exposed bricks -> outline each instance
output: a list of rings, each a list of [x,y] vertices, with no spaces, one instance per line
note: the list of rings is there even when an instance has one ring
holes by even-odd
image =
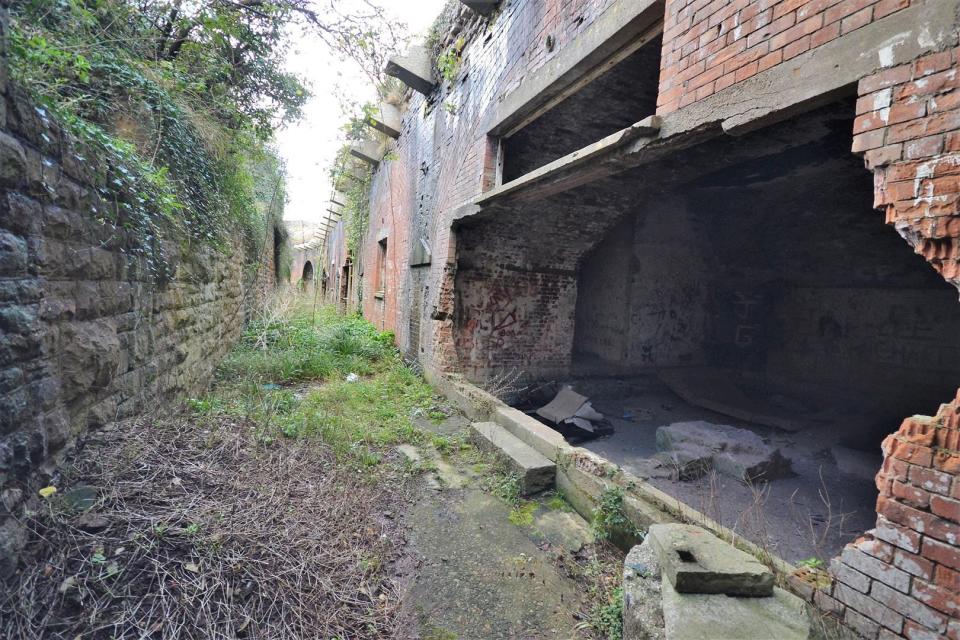
[[[731,0],[668,0],[664,29],[661,82],[657,113],[665,114],[743,81],[774,66],[910,6],[910,0]],[[932,69],[945,63],[941,60],[927,63]]]
[[[886,457],[877,478],[881,493],[877,504],[878,518],[876,528],[844,550],[841,556],[833,561],[830,571],[835,580],[831,593],[815,593],[813,599],[822,609],[841,618],[847,626],[867,638],[934,638],[955,637],[960,629],[956,623],[960,612],[960,501],[954,495],[960,485],[956,473],[937,468],[937,459],[950,460],[956,452],[941,447],[955,442],[952,435],[960,431],[957,418],[959,402],[942,405],[935,417],[917,416],[904,420],[899,430],[885,440],[883,448]]]
[[[960,181],[957,177],[960,170],[960,74],[957,70],[958,52],[954,49],[927,55],[911,63],[887,69],[860,81],[853,151],[864,153],[866,165],[875,171],[877,190],[874,204],[885,209],[885,217],[945,279],[960,288]],[[960,458],[949,452],[938,454],[931,465],[922,460],[911,461],[922,467],[931,467],[953,474],[960,468]],[[953,432],[917,434],[914,444],[924,445],[923,437],[941,438],[938,447],[953,450],[960,446],[960,434]],[[900,449],[900,443],[890,442],[889,446]],[[903,446],[904,453],[912,448]]]

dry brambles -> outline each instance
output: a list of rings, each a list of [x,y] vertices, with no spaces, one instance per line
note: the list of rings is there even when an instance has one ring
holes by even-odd
[[[32,531],[28,560],[0,602],[0,637],[11,640],[22,638],[375,638],[396,636],[401,629],[398,585],[381,571],[395,558],[393,522],[381,519],[386,504],[400,498],[338,463],[323,446],[309,440],[261,439],[253,430],[226,419],[209,418],[123,425],[97,434],[77,456],[71,477],[60,483],[65,486],[94,485],[99,489],[99,505],[85,514],[70,509],[61,492],[27,523]]]

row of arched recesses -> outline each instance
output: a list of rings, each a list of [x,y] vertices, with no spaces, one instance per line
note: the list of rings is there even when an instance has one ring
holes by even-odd
[[[539,383],[571,383],[613,422],[615,435],[583,444],[640,476],[650,476],[658,426],[697,420],[755,431],[792,460],[794,475],[752,487],[720,474],[688,482],[653,476],[651,482],[788,560],[834,556],[844,544],[874,525],[877,490],[872,479],[881,464],[880,442],[908,415],[927,412],[955,394],[960,374],[960,312],[955,289],[944,282],[873,209],[874,179],[850,149],[855,111],[852,97],[737,138],[725,136],[636,169],[530,205],[517,205],[463,222],[458,230],[457,306],[454,317],[454,347],[464,372],[478,382],[509,369]],[[527,396],[525,409],[545,399]]]

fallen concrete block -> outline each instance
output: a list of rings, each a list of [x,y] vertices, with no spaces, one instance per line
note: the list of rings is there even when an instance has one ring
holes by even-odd
[[[810,636],[810,621],[804,600],[776,587],[770,597],[736,597],[720,594],[680,594],[668,580],[662,580],[661,585],[663,615],[665,624],[666,638],[670,640],[807,640]]]
[[[402,115],[399,109],[395,106],[388,103],[380,103],[375,113],[369,117],[370,125],[375,129],[395,139],[400,137],[402,124]]]
[[[679,458],[694,460],[709,458],[712,467],[718,472],[745,482],[757,480],[768,480],[792,475],[791,462],[781,454],[779,449],[766,444],[760,436],[749,430],[701,421],[672,423],[657,429],[656,442],[659,451],[674,454]]]
[[[513,472],[519,477],[522,495],[529,495],[550,488],[554,483],[556,472],[555,464],[497,424],[490,422],[479,422],[471,425],[474,442],[482,449],[493,452],[506,462]]]
[[[774,577],[771,571],[757,559],[721,540],[701,527],[679,524],[654,524],[649,527],[647,538],[655,551],[664,575],[680,593],[719,594],[745,596],[769,596],[773,594]]]
[[[433,76],[433,62],[429,51],[423,46],[414,45],[410,47],[406,55],[394,56],[389,59],[385,69],[386,74],[396,78],[411,88],[425,95],[431,93],[436,85]]]

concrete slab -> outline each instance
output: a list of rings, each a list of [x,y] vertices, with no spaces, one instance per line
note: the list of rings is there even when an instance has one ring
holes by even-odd
[[[751,431],[731,426],[702,421],[688,421],[675,423],[657,428],[656,435],[657,448],[676,457],[679,464],[688,471],[692,467],[706,468],[711,467],[720,473],[747,482],[791,476],[791,461],[783,456],[778,448],[766,444],[760,436]]]
[[[555,464],[497,424],[490,422],[480,422],[471,424],[473,439],[480,448],[493,452],[500,456],[519,477],[523,495],[527,495],[548,489],[554,484],[556,469]]]
[[[373,128],[395,139],[399,138],[401,134],[402,120],[402,115],[399,109],[394,105],[387,103],[380,103],[375,113],[369,117],[370,124]]]
[[[665,636],[665,628],[661,604],[661,573],[659,563],[649,541],[645,540],[642,544],[634,546],[627,555],[624,562],[623,587],[624,608],[623,619],[623,638],[641,640],[662,640]]]
[[[650,526],[646,536],[656,553],[664,575],[680,593],[721,594],[743,596],[769,596],[773,594],[774,577],[771,571],[757,559],[737,549],[700,527],[680,524],[658,524]]]
[[[385,69],[386,74],[396,78],[411,88],[425,95],[431,93],[436,85],[433,76],[433,61],[429,51],[423,46],[415,45],[410,47],[406,55],[400,55],[394,56],[389,59]]]
[[[680,594],[667,579],[661,583],[662,605],[667,640],[771,640],[805,640],[810,637],[810,624],[805,601],[779,588],[774,589],[772,596],[756,598],[735,597],[719,594]]]
[[[373,166],[377,166],[383,158],[384,150],[382,146],[375,142],[369,141],[357,142],[351,144],[349,152],[353,156]]]

